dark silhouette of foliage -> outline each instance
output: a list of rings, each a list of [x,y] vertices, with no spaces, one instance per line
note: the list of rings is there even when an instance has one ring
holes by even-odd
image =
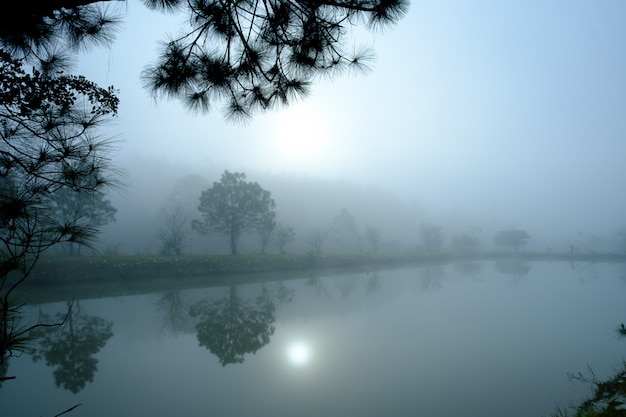
[[[157,62],[145,70],[144,77],[147,86],[156,93],[183,99],[187,108],[208,112],[213,102],[225,102],[225,115],[232,119],[248,118],[256,112],[287,104],[307,94],[312,80],[317,76],[350,68],[363,69],[372,57],[369,50],[358,50],[352,53],[346,51],[344,45],[348,36],[347,27],[365,21],[367,26],[374,28],[397,22],[408,11],[408,2],[404,0],[352,0],[346,1],[324,0],[296,1],[274,0],[261,2],[234,0],[227,1],[205,0],[152,0],[148,3],[156,8],[184,8],[189,14],[189,29],[165,43]]]
[[[199,317],[200,321],[196,326],[198,339],[201,346],[205,346],[218,357],[220,362],[223,366],[230,364],[243,362],[245,354],[254,353],[267,344],[274,332],[275,307],[270,298],[264,295],[258,297],[254,303],[248,304],[243,302],[238,295],[236,287],[231,285],[228,296],[211,304],[204,300],[197,303],[191,307],[190,312],[191,317]]]
[[[35,0],[27,2],[15,2],[0,15],[0,47],[3,48],[15,58],[25,58],[43,73],[52,74],[65,69],[72,64],[72,55],[81,49],[94,45],[108,45],[113,39],[119,19],[108,13],[102,2],[74,0]]]
[[[169,331],[174,334],[182,332],[186,327],[190,317],[187,315],[186,302],[180,290],[169,290],[160,294],[157,304],[158,308],[161,313],[162,321],[162,330]]]
[[[33,356],[33,360],[37,361],[43,358],[48,366],[57,367],[53,372],[56,385],[76,393],[83,389],[87,383],[93,381],[97,368],[97,359],[93,357],[106,343],[113,335],[111,328],[112,323],[96,316],[89,315],[82,311],[80,305],[76,303],[70,306],[68,302],[69,312],[66,316],[64,325],[57,327],[41,328],[33,331],[38,340],[39,348]],[[54,317],[42,313],[42,321],[49,322],[61,319],[64,315],[58,314]]]
[[[229,239],[231,254],[237,254],[239,239],[244,232],[257,231],[275,218],[275,204],[270,192],[263,189],[258,183],[245,181],[246,175],[242,173],[233,173],[226,171],[222,174],[221,181],[213,183],[212,187],[202,192],[198,209],[203,214],[203,220],[192,220],[192,227],[202,234],[216,233],[226,235]]]
[[[117,210],[101,191],[85,192],[74,190],[68,188],[64,188],[56,192],[52,201],[54,213],[60,223],[65,224],[72,224],[83,225],[89,227],[98,228],[114,221]],[[80,255],[80,249],[82,245],[78,245],[73,242],[69,242],[69,256]],[[74,251],[76,245],[79,251]]]
[[[59,218],[55,211],[58,206],[58,197],[64,193],[78,193],[92,196],[117,183],[109,157],[111,141],[97,136],[94,131],[117,112],[118,100],[112,87],[104,89],[82,77],[70,76],[49,77],[37,71],[27,72],[22,60],[12,58],[7,52],[0,50],[0,330],[2,344],[0,354],[3,358],[23,343],[26,335],[19,325],[19,306],[12,303],[12,293],[26,279],[42,252],[60,242],[88,243],[97,233],[97,224],[90,224],[83,218]]]
[[[408,10],[408,0],[280,0],[260,1],[236,0],[143,0],[144,4],[152,9],[168,12],[176,11],[188,15],[187,24],[164,44],[156,61],[145,68],[143,75],[145,86],[157,96],[180,98],[189,110],[205,112],[218,102],[229,120],[247,119],[255,113],[291,103],[295,99],[306,96],[313,81],[323,75],[339,73],[347,69],[365,70],[374,54],[367,48],[346,47],[351,35],[349,27],[363,24],[372,30],[396,23]],[[74,52],[91,45],[108,44],[113,40],[120,16],[109,12],[117,2],[89,0],[34,0],[27,2],[15,2],[0,16],[0,45],[17,58],[26,57],[37,63],[41,71],[52,73],[68,67]]]

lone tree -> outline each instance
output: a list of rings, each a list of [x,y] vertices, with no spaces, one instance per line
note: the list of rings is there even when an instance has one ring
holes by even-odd
[[[192,228],[204,235],[212,233],[224,234],[228,237],[231,251],[233,255],[238,253],[238,245],[240,238],[244,232],[257,231],[275,218],[275,204],[270,192],[265,190],[256,182],[247,182],[245,173],[233,173],[226,171],[222,174],[221,181],[213,183],[212,187],[202,192],[198,209],[203,215],[203,220],[192,220]]]
[[[420,230],[420,238],[423,245],[425,249],[429,252],[438,252],[441,250],[443,242],[443,234],[440,226],[435,225],[430,223],[422,223]]]
[[[280,254],[286,254],[285,248],[288,243],[294,240],[295,236],[295,232],[292,227],[281,224],[279,224],[275,233],[274,238],[275,244],[277,249]]]
[[[159,218],[160,224],[158,232],[158,239],[161,244],[161,255],[172,255],[179,256],[183,254],[184,245],[184,241],[187,230],[189,219],[182,205],[175,203],[164,206],[159,213]]]
[[[164,44],[156,61],[145,69],[143,76],[146,87],[158,96],[181,99],[188,109],[205,112],[218,102],[228,118],[247,118],[257,112],[288,104],[294,99],[307,95],[313,80],[321,75],[366,67],[373,54],[368,48],[349,48],[357,52],[348,52],[346,47],[350,34],[349,27],[362,23],[374,29],[396,23],[408,10],[408,0],[276,0],[264,1],[226,0],[142,0],[148,8],[166,12],[181,12],[188,16],[187,24]],[[50,71],[65,67],[72,52],[91,44],[106,44],[112,42],[119,19],[108,6],[119,2],[92,0],[34,0],[26,2],[12,2],[11,10],[0,14],[0,45],[16,57],[28,57]]]

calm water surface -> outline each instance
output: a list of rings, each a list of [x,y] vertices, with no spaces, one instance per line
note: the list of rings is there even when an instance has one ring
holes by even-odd
[[[63,333],[56,330],[40,333],[38,354],[12,358],[6,375],[16,375],[18,379],[4,382],[0,389],[1,416],[52,416],[74,405],[82,404],[67,416],[217,416],[221,417],[280,416],[448,416],[548,416],[558,406],[571,406],[590,392],[590,386],[568,379],[568,373],[588,373],[588,365],[600,379],[611,376],[626,357],[626,340],[617,338],[616,327],[626,320],[626,264],[572,264],[546,263],[525,264],[468,263],[237,286],[166,292],[146,295],[77,301]],[[66,308],[66,302],[29,307],[31,312],[52,318]]]

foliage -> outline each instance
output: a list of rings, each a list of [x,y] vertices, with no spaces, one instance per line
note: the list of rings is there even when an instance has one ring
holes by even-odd
[[[111,141],[100,138],[93,131],[117,112],[118,100],[112,87],[104,89],[82,77],[60,75],[54,79],[34,70],[29,73],[24,69],[22,60],[12,58],[6,51],[0,49],[0,297],[1,301],[0,326],[7,333],[12,305],[11,294],[28,276],[41,252],[60,242],[88,243],[97,233],[96,225],[87,223],[84,218],[73,217],[60,219],[57,215],[59,196],[65,193],[78,193],[92,196],[117,183],[108,155]],[[10,354],[10,350],[3,350],[0,355]]]
[[[292,227],[281,224],[278,224],[276,232],[274,236],[274,241],[277,249],[280,254],[285,254],[286,252],[285,248],[287,244],[295,239],[295,233]]]
[[[183,8],[189,15],[189,29],[165,43],[157,61],[144,70],[145,84],[157,94],[180,98],[190,110],[209,111],[213,103],[222,103],[226,117],[235,120],[249,118],[256,112],[288,104],[292,101],[307,94],[312,80],[319,75],[342,71],[347,68],[364,69],[373,55],[367,49],[350,53],[343,49],[349,33],[346,28],[364,20],[369,27],[378,27],[397,22],[408,11],[408,2],[404,0],[318,0],[312,1],[290,0],[275,0],[260,2],[236,0],[219,1],[211,0],[146,0],[147,4],[156,8]]]
[[[367,227],[365,231],[365,238],[367,243],[369,247],[369,251],[372,253],[377,253],[380,245],[381,232],[377,229],[371,227]]]
[[[246,175],[242,173],[233,173],[226,171],[222,174],[221,181],[213,183],[212,187],[202,192],[198,209],[203,215],[203,220],[192,220],[192,227],[202,234],[217,233],[228,236],[232,255],[237,254],[239,239],[244,232],[258,230],[275,217],[275,204],[270,192],[263,189],[258,183],[245,181]]]
[[[420,239],[426,251],[431,252],[438,252],[441,250],[443,243],[443,234],[440,226],[428,223],[422,223],[420,230]]]
[[[160,214],[160,227],[158,237],[161,244],[161,255],[174,255],[179,256],[183,254],[183,245],[186,232],[185,226],[187,225],[189,220],[184,208],[180,205],[171,205],[163,208]]]
[[[52,74],[65,69],[72,63],[71,54],[90,45],[109,44],[114,36],[118,20],[110,15],[105,8],[95,2],[71,0],[37,0],[26,2],[13,2],[10,9],[0,14],[0,46],[15,58],[25,58],[46,74]]]
[[[574,417],[622,417],[626,416],[626,363],[624,363],[621,370],[611,378],[604,381],[599,381],[592,369],[587,367],[591,377],[586,377],[580,371],[576,374],[569,374],[570,378],[594,386],[594,391],[593,396],[582,402],[575,410]],[[554,416],[568,416],[565,411],[558,409]]]
[[[263,222],[257,229],[260,237],[261,249],[261,254],[266,254],[267,249],[269,245],[271,237],[273,235],[277,225],[275,220],[275,216],[268,216]]]
[[[451,244],[452,249],[458,252],[477,252],[480,248],[480,242],[479,238],[475,235],[471,234],[461,234],[453,237]]]
[[[53,373],[57,387],[62,387],[74,393],[78,392],[84,388],[87,382],[92,382],[96,372],[98,360],[93,357],[106,343],[113,336],[112,329],[112,323],[96,316],[86,314],[77,303],[68,307],[68,312],[65,317],[63,326],[39,328],[32,333],[38,338],[39,347],[33,357],[33,361],[37,361],[43,358],[48,366],[57,366]],[[59,314],[52,316],[42,313],[41,318],[44,322],[52,322],[63,317]]]
[[[267,296],[261,296],[252,303],[244,303],[238,295],[235,286],[231,286],[227,297],[210,304],[205,300],[200,301],[190,308],[191,317],[199,317],[200,321],[196,327],[198,332],[197,336],[201,345],[206,347],[219,358],[220,363],[224,366],[228,364],[243,363],[245,353],[254,353],[268,343],[274,332],[275,306]]]
[[[116,208],[112,206],[110,200],[106,199],[104,193],[100,191],[85,192],[64,188],[56,192],[52,201],[54,214],[60,223],[70,223],[92,227],[100,227],[115,221]],[[74,249],[75,243],[70,241],[69,246],[69,252],[70,256],[75,255]],[[78,248],[80,252],[80,244]]]
[[[312,81],[321,75],[339,73],[347,69],[366,70],[374,54],[367,48],[354,48],[352,53],[345,48],[352,34],[348,29],[361,23],[374,29],[395,24],[408,10],[408,0],[275,0],[260,2],[241,0],[142,0],[149,8],[169,12],[176,10],[188,14],[188,24],[163,44],[156,62],[146,67],[143,76],[146,86],[156,95],[180,98],[189,109],[207,112],[216,103],[222,106],[227,118],[235,120],[250,118],[254,113],[287,104],[308,94]],[[91,45],[108,44],[113,40],[120,19],[98,0],[37,0],[11,3],[11,11],[0,14],[0,45],[17,58],[26,57],[43,71],[50,74],[68,67],[74,52]]]
[[[363,240],[359,232],[359,228],[356,219],[352,213],[343,207],[333,220],[330,232],[334,238],[335,250],[344,252],[353,253],[361,252]]]

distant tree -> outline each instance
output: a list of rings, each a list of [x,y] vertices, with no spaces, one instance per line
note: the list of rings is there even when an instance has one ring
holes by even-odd
[[[323,245],[329,233],[333,229],[329,228],[324,229],[318,228],[312,228],[309,232],[306,238],[306,243],[311,247],[310,254],[317,255],[321,254]]]
[[[179,256],[183,254],[184,239],[186,234],[186,227],[188,227],[189,218],[186,213],[185,209],[179,204],[175,203],[170,203],[163,207],[159,214],[159,227],[158,238],[161,245],[161,255],[174,255]]]
[[[576,245],[581,252],[585,252],[587,253],[594,254],[597,252],[600,245],[600,240],[597,235],[581,231],[577,233]]]
[[[276,233],[274,235],[274,241],[278,251],[280,254],[284,254],[286,245],[290,242],[294,240],[295,236],[295,233],[292,227],[279,224],[277,227]]]
[[[255,2],[200,0],[143,0],[147,7],[168,12],[176,10],[188,14],[188,24],[182,27],[180,33],[165,43],[156,62],[146,68],[143,76],[146,86],[156,94],[182,99],[188,109],[206,111],[214,104],[223,102],[226,115],[233,118],[248,117],[256,112],[284,105],[308,93],[311,82],[321,75],[352,68],[361,69],[373,56],[367,49],[349,54],[344,46],[350,35],[349,27],[365,21],[368,27],[376,28],[395,23],[408,11],[408,0],[362,0],[340,1],[333,0],[305,1],[278,0],[267,2]],[[112,41],[120,17],[111,15],[103,4],[118,3],[95,0],[38,0],[29,2],[15,2],[0,15],[0,45],[17,57],[28,57],[51,72],[66,68],[72,53],[92,44],[107,44]]]
[[[233,173],[226,171],[222,174],[221,181],[213,183],[212,187],[202,192],[198,209],[203,214],[203,220],[192,220],[192,227],[201,234],[217,233],[226,235],[230,244],[231,254],[237,254],[239,239],[244,232],[258,230],[267,222],[275,217],[275,204],[270,192],[263,189],[258,183],[245,181],[246,175],[242,173]]]
[[[117,210],[106,197],[102,191],[82,192],[68,188],[64,188],[57,191],[53,197],[52,202],[54,214],[58,219],[61,224],[78,224],[98,228],[115,221],[115,215]],[[69,256],[80,254],[81,245],[74,242],[69,242]],[[76,246],[78,251],[74,252]]]
[[[367,242],[369,249],[370,253],[377,253],[380,245],[381,232],[377,229],[369,227],[365,231],[365,238]]]
[[[619,250],[622,251],[626,251],[626,229],[622,229],[622,230],[617,233],[617,234],[619,241]]]
[[[420,230],[420,239],[425,248],[429,252],[437,252],[441,250],[443,243],[443,234],[440,226],[428,223],[422,223]]]
[[[529,236],[527,232],[523,230],[518,230],[512,229],[510,230],[499,231],[495,236],[494,239],[495,244],[500,247],[510,250],[514,250],[516,251],[526,246],[529,238]]]
[[[451,247],[454,251],[461,252],[475,252],[479,250],[480,246],[480,241],[478,237],[472,234],[466,233],[452,237]]]
[[[275,216],[268,216],[264,221],[257,229],[260,237],[261,249],[261,254],[265,254],[270,243],[270,240],[276,229],[276,225]]]
[[[337,248],[351,252],[360,252],[362,249],[362,242],[363,240],[359,232],[359,228],[356,219],[352,213],[345,208],[342,208],[333,221],[330,231],[334,238]]]

